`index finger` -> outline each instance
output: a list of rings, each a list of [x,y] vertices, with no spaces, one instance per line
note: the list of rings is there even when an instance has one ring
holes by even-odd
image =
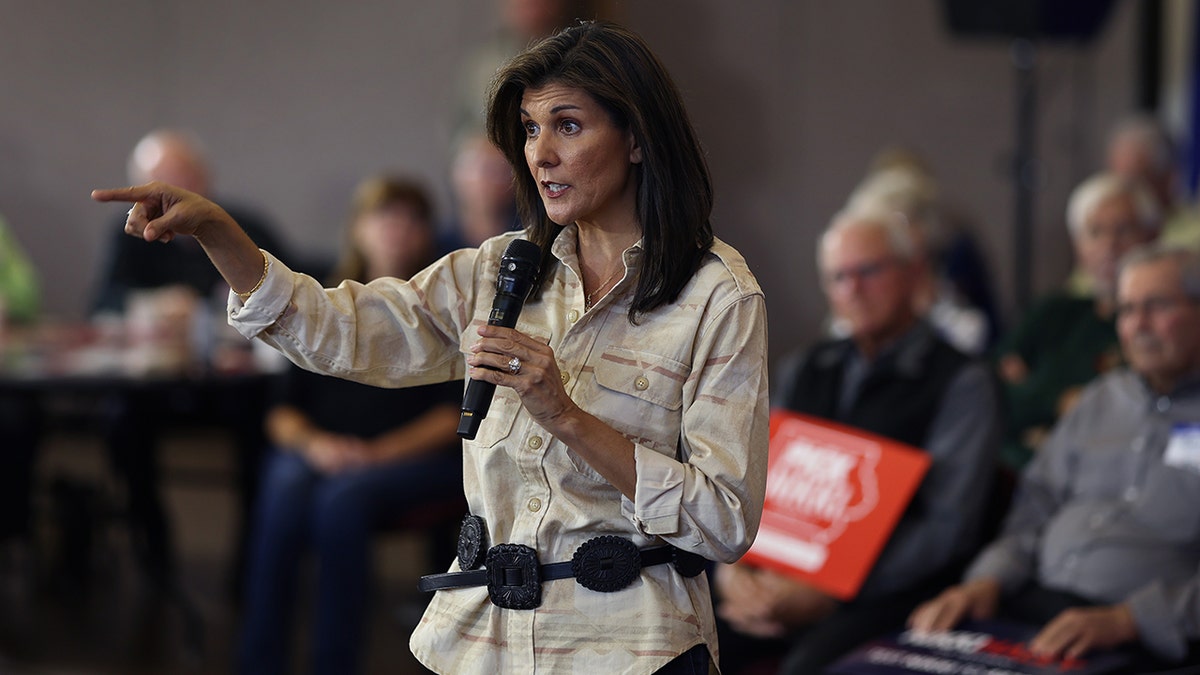
[[[130,187],[107,189],[95,189],[91,191],[91,199],[101,202],[121,201],[130,202],[144,201],[154,194],[149,186],[131,186]]]

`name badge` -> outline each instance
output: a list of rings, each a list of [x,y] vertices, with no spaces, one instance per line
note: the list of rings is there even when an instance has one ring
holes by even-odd
[[[1171,435],[1164,456],[1164,463],[1169,466],[1189,469],[1200,473],[1200,424],[1175,424],[1172,429]]]

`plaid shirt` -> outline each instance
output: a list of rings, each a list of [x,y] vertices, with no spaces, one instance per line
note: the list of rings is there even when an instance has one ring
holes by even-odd
[[[625,536],[641,547],[668,543],[715,561],[733,562],[752,544],[763,503],[768,436],[767,334],[763,294],[739,253],[719,240],[675,301],[646,314],[633,326],[627,316],[641,244],[624,251],[627,277],[586,313],[576,250],[576,227],[565,227],[551,248],[558,261],[539,296],[526,304],[516,328],[553,348],[567,393],[584,410],[600,418],[635,444],[636,496],[630,501],[574,452],[535,423],[511,388],[499,387],[475,440],[464,442],[464,487],[472,512],[486,519],[489,543],[519,543],[535,548],[542,563],[570,560],[579,544],[602,533]],[[514,232],[450,254],[405,283],[391,278],[327,289],[272,259],[265,282],[246,304],[230,293],[229,320],[243,334],[269,343],[305,368],[378,386],[407,386],[465,378],[467,353],[490,311],[500,259]],[[485,587],[438,591],[411,639],[412,652],[429,668],[443,673],[650,673],[698,643],[717,653],[714,620],[705,575],[685,579],[666,564],[645,568],[631,586],[614,593],[591,592],[569,579],[544,582],[542,606],[534,610],[508,610],[491,605]]]

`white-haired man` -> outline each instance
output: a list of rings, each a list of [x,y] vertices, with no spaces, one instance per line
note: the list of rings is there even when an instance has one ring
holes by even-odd
[[[949,346],[917,312],[912,298],[922,275],[920,255],[909,224],[894,215],[859,211],[837,216],[820,241],[818,260],[823,288],[834,315],[847,327],[849,337],[822,342],[788,362],[775,382],[772,405],[863,429],[924,450],[933,460],[925,478],[854,600],[841,603],[810,584],[771,571],[738,564],[721,566],[716,570],[723,670],[736,674],[749,655],[775,650],[783,652],[781,674],[815,673],[863,641],[901,625],[910,610],[945,584],[977,549],[982,539],[999,435],[998,393],[988,367]]]

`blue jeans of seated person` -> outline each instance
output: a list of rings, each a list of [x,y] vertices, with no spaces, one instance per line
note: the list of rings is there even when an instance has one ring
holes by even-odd
[[[254,519],[244,597],[243,622],[239,638],[237,670],[247,675],[271,675],[289,672],[291,626],[300,568],[307,552],[315,552],[317,572],[312,631],[312,671],[313,675],[360,673],[365,618],[372,567],[372,539],[376,527],[395,515],[462,490],[461,454],[453,451],[436,453],[413,460],[349,471],[333,476],[320,475],[297,453],[275,451],[267,455]]]

